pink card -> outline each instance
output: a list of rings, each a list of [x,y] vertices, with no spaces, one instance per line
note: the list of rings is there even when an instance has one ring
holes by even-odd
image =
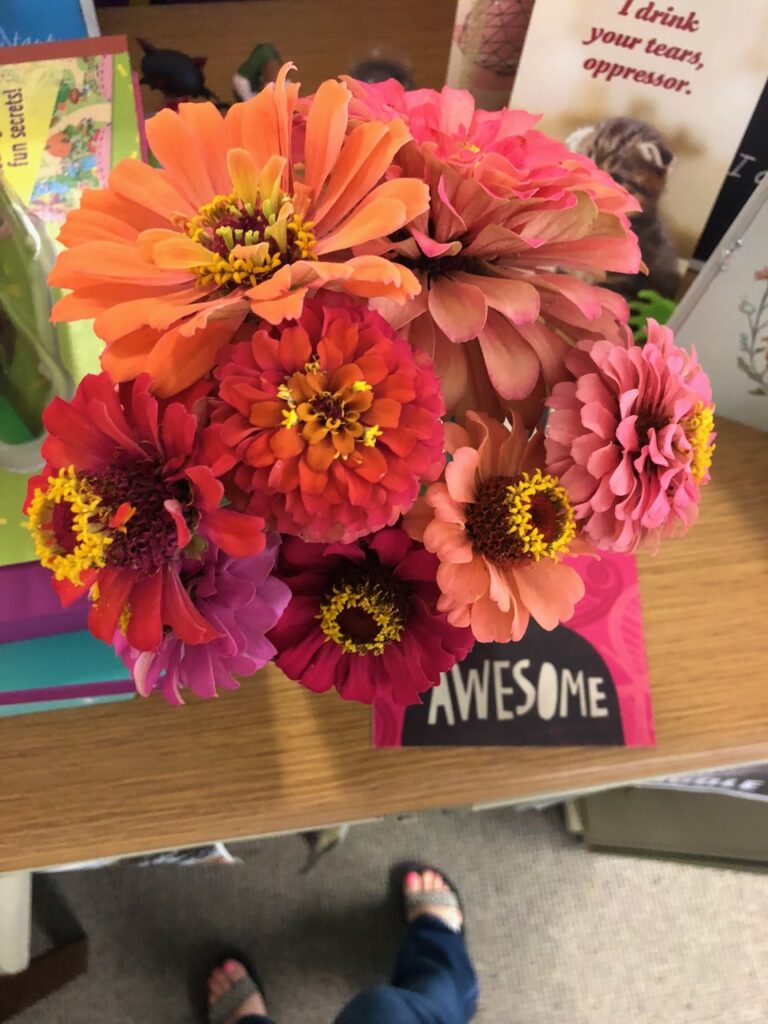
[[[655,742],[636,565],[633,556],[603,554],[599,560],[581,557],[569,561],[585,579],[586,593],[569,622],[548,633],[532,622],[521,642],[504,644],[477,644],[465,660],[443,675],[441,685],[424,695],[423,704],[405,708],[383,701],[374,706],[374,743],[375,747],[446,746],[538,746],[573,745],[652,746]]]

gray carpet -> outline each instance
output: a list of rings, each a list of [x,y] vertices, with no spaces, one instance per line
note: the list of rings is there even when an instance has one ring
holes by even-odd
[[[556,813],[489,812],[439,814],[360,827],[306,877],[299,874],[306,850],[298,837],[286,836],[231,847],[246,862],[241,866],[114,868],[59,876],[61,887],[92,938],[90,973],[18,1019],[20,1024],[175,1024],[197,1020],[188,990],[215,953],[234,945],[250,955],[263,975],[271,1010],[278,1024],[326,1024],[356,989],[384,980],[398,932],[398,922],[385,896],[386,870],[391,862],[416,854],[438,862],[461,885],[469,910],[469,933],[482,987],[478,1024],[764,1024],[768,1019],[768,880],[763,875],[587,853],[564,833]]]

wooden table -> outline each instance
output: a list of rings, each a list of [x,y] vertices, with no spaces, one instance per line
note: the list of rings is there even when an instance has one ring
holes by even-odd
[[[641,559],[641,585],[658,741],[656,749],[559,748],[371,750],[369,709],[340,701],[335,695],[315,696],[268,668],[236,693],[178,708],[170,707],[160,698],[0,721],[0,872],[221,839],[237,838],[430,808],[523,800],[608,786],[661,774],[768,760],[768,636],[765,623],[768,588],[768,435],[721,421],[712,484],[705,490],[700,524],[684,540],[668,544],[657,559]]]

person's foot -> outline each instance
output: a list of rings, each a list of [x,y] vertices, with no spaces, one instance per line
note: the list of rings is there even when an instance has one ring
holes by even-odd
[[[421,871],[411,871],[406,874],[403,883],[406,905],[406,916],[409,923],[422,914],[428,914],[441,920],[452,930],[459,932],[463,925],[463,915],[458,906],[446,906],[444,894],[456,895],[441,875],[437,872],[428,869]],[[418,900],[409,905],[408,895],[417,893],[421,894]],[[427,894],[436,893],[435,903],[430,903]]]
[[[246,968],[238,961],[230,959],[212,971],[208,979],[208,1003],[210,1008],[219,1000],[241,979],[248,976]],[[234,1024],[243,1017],[250,1015],[266,1015],[266,1007],[260,992],[254,992],[239,1005],[228,1020],[226,1024]]]

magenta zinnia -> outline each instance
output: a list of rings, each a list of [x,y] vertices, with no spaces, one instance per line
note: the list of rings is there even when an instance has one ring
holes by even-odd
[[[265,635],[278,621],[290,597],[289,587],[271,575],[279,546],[279,536],[270,533],[264,551],[249,557],[231,558],[209,541],[198,556],[184,558],[179,569],[180,582],[195,610],[213,631],[211,640],[191,646],[171,631],[165,634],[161,645],[155,652],[134,649],[120,630],[114,635],[114,647],[131,672],[139,693],[146,697],[155,689],[160,689],[171,704],[183,703],[182,693],[186,690],[201,698],[217,696],[217,688],[224,690],[237,689],[240,684],[237,677],[250,675],[268,663],[277,652]]]
[[[394,523],[415,501],[421,481],[436,479],[443,465],[442,400],[438,381],[428,359],[398,338],[382,318],[356,301],[326,295],[307,302],[300,320],[254,331],[250,339],[233,345],[216,371],[220,389],[208,434],[223,452],[210,449],[222,466],[232,468],[232,498],[240,507],[272,519],[281,532],[299,535],[311,541],[350,540]]]
[[[292,599],[270,639],[279,650],[275,662],[288,676],[317,693],[335,687],[343,698],[369,704],[381,698],[403,705],[419,703],[419,695],[438,683],[440,675],[468,653],[474,641],[471,630],[453,627],[436,608],[439,592],[435,579],[437,559],[398,528],[390,528],[352,544],[317,545],[290,538],[284,540],[277,573],[291,586]]]
[[[707,484],[715,437],[711,385],[695,356],[675,346],[671,330],[649,319],[647,341],[643,347],[620,347],[605,341],[583,342],[568,356],[567,365],[574,379],[558,384],[547,401],[550,408],[546,443],[548,467],[560,477],[574,500],[575,513],[586,533],[598,546],[620,552],[633,551],[642,545],[656,550],[661,540],[684,532],[697,519],[701,485]]]

